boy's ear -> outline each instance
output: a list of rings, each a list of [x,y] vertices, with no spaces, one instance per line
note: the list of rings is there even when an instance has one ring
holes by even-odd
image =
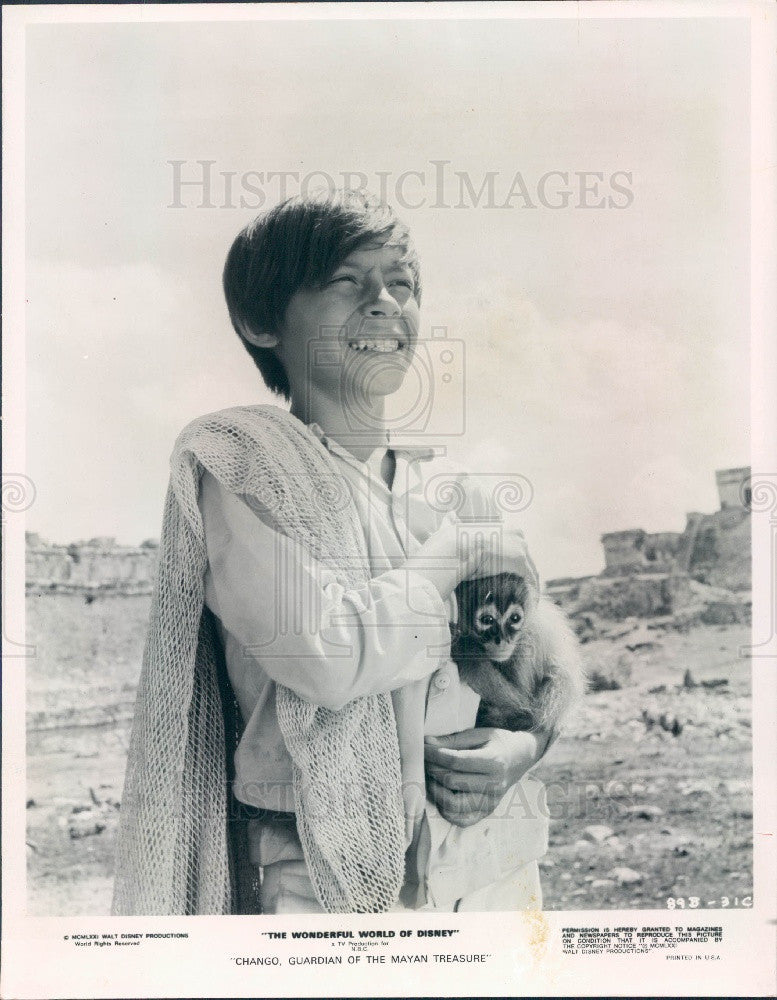
[[[262,348],[271,348],[278,345],[279,339],[277,335],[267,332],[254,330],[246,324],[241,324],[241,331],[243,338],[254,346]]]

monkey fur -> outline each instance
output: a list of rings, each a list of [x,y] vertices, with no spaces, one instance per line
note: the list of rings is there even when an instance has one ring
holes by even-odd
[[[533,593],[522,578],[508,573],[494,577],[466,581],[457,586],[458,624],[452,627],[452,658],[458,665],[460,676],[481,698],[476,725],[556,734],[562,718],[584,691],[585,679],[578,641],[561,610],[549,600]]]

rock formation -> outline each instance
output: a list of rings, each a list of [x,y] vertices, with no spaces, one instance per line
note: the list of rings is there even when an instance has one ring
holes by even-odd
[[[549,581],[546,588],[548,595],[575,617],[585,618],[590,627],[591,616],[609,619],[673,617],[677,624],[691,624],[696,621],[724,624],[750,621],[751,560],[749,468],[719,470],[716,474],[721,509],[711,514],[689,513],[684,532],[648,533],[639,528],[605,534],[602,538],[606,566],[600,575],[576,579],[566,578]]]

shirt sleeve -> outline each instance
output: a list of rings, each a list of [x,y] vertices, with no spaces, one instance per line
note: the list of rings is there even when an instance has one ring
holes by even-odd
[[[447,608],[435,586],[414,571],[399,567],[374,577],[362,589],[346,589],[332,570],[316,560],[305,547],[274,529],[240,498],[226,491],[207,470],[202,477],[199,502],[204,524],[208,565],[205,581],[205,602],[240,647],[245,669],[256,663],[275,681],[289,687],[305,700],[336,711],[357,697],[393,690],[433,673],[449,655],[450,641]]]

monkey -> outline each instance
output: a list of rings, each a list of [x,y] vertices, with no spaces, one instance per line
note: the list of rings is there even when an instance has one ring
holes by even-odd
[[[584,691],[585,677],[578,642],[562,611],[547,598],[538,597],[523,578],[509,573],[492,577],[465,581],[457,586],[458,622],[452,629],[451,657],[458,665],[460,676],[481,698],[475,725],[535,732],[543,731],[555,736],[562,718]]]

